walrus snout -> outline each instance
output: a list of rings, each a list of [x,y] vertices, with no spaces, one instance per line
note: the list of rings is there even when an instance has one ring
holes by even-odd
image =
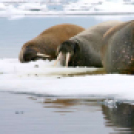
[[[76,50],[78,54],[80,47],[79,49],[78,43],[71,40],[68,40],[64,42],[58,47],[57,52],[58,54],[57,59],[55,63],[55,66],[60,60],[60,65],[68,67],[70,64],[70,63],[75,55],[76,55]]]
[[[54,65],[55,67],[59,61],[60,63],[60,65],[68,67],[69,62],[71,57],[71,53],[67,52],[69,53],[64,53],[60,52],[57,57],[57,59]]]
[[[63,24],[59,24],[46,29],[38,35],[32,39],[26,42],[22,47],[20,57],[19,56],[20,62],[29,62],[31,58],[32,59],[41,59],[46,60],[46,59],[50,61],[56,59],[56,51],[58,46],[63,42],[67,40],[77,34],[85,30],[83,27],[72,24],[65,23]],[[30,50],[26,50],[25,52],[24,48],[28,47],[32,48],[38,52],[40,52],[35,54],[33,50],[31,53],[26,52]]]
[[[37,51],[31,48],[24,48],[26,49],[22,49],[20,53],[20,62],[24,63],[27,62],[31,62],[29,61],[34,60],[38,59],[37,52]]]

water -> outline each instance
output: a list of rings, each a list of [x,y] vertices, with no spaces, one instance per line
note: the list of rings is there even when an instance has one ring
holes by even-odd
[[[134,110],[134,106],[128,104],[118,103],[114,105],[110,106],[111,105],[106,105],[105,101],[102,99],[78,99],[65,98],[49,97],[42,97],[30,95],[14,94],[6,93],[2,92],[0,95],[0,107],[1,105],[0,116],[1,119],[0,124],[0,129],[2,134],[6,133],[7,134],[24,134],[22,133],[31,134],[35,134],[39,133],[42,134],[46,133],[67,134],[86,134],[90,133],[95,134],[99,134],[100,132],[104,134],[133,134],[133,129],[134,121],[133,123]]]
[[[22,44],[36,36],[45,29],[57,24],[66,23],[71,23],[79,25],[85,28],[87,28],[91,26],[107,20],[120,20],[125,21],[133,19],[133,16],[125,16],[127,17],[119,16],[110,16],[106,17],[102,16],[91,17],[87,16],[83,17],[64,17],[30,18],[12,19],[0,18],[0,47],[1,51],[0,56],[0,72],[2,73],[0,76],[0,108],[1,106],[0,115],[1,120],[0,123],[0,129],[2,134],[24,134],[42,134],[47,133],[64,134],[85,134],[89,133],[94,134],[101,134],[99,133],[108,134],[112,133],[115,134],[129,134],[134,132],[133,127],[133,113],[134,115],[133,104],[134,100],[133,93],[133,77],[129,76],[116,75],[86,76],[84,75],[71,77],[67,75],[65,77],[61,75],[59,76],[40,76],[40,71],[45,74],[45,68],[47,65],[46,71],[52,71],[52,63],[40,61],[38,62],[21,65],[17,60]],[[38,63],[40,70],[33,68]],[[74,71],[73,69],[65,70],[62,67],[63,72],[70,71]],[[26,70],[27,67],[30,70]],[[55,71],[59,71],[57,68]]]

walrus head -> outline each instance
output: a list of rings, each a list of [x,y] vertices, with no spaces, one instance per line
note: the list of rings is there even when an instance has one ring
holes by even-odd
[[[19,57],[20,62],[24,63],[37,60],[40,59],[44,59],[50,57],[49,55],[45,54],[43,54],[42,50],[36,45],[29,44],[31,45],[29,45],[25,44],[22,48],[20,52]]]
[[[73,40],[68,40],[64,42],[57,48],[57,59],[55,63],[55,66],[59,60],[61,62],[59,63],[63,66],[64,66],[68,67],[69,65],[73,60],[77,53],[78,51],[79,53],[80,49],[78,42]]]

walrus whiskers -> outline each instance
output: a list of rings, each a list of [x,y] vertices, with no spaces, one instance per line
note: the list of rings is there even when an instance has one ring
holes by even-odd
[[[68,52],[66,55],[66,67],[68,67],[68,65],[71,54]]]
[[[55,61],[54,66],[56,66],[62,55],[62,53],[61,51],[57,57],[57,60]]]
[[[38,52],[37,55],[38,56],[47,58],[50,57],[52,57],[46,54],[42,54]]]

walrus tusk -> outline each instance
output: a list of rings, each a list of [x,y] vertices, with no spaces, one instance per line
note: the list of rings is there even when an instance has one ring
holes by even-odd
[[[68,53],[66,55],[66,67],[68,67],[69,60],[71,55],[72,54]]]
[[[23,62],[24,61],[23,56],[23,52],[22,49],[19,56],[20,62]]]
[[[55,60],[54,66],[56,66],[62,55],[62,52],[60,52],[58,56],[56,62]]]
[[[52,57],[46,54],[42,54],[38,52],[37,55],[38,56],[47,58],[48,57]]]

